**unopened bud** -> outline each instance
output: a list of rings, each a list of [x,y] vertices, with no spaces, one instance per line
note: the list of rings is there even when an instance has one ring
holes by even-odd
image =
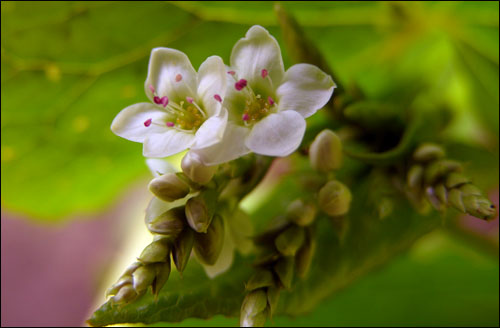
[[[259,289],[251,292],[247,294],[243,301],[240,314],[240,327],[258,327],[263,326],[267,318],[267,295],[264,289]]]
[[[217,203],[217,191],[212,189],[208,189],[203,191],[197,196],[189,199],[186,204],[185,211],[186,216],[189,224],[194,231],[201,233],[205,233],[209,226],[214,215]]]
[[[129,303],[135,299],[138,295],[133,286],[131,285],[125,285],[120,289],[116,295],[111,298],[111,302],[118,304],[124,304]]]
[[[132,285],[133,283],[133,279],[131,275],[127,276],[123,276],[114,284],[106,291],[106,297],[114,295],[116,295],[123,286],[128,285]]]
[[[421,145],[414,151],[413,158],[418,161],[424,162],[444,157],[445,153],[443,149],[443,148],[438,145],[431,143],[426,143]]]
[[[470,179],[463,175],[463,174],[455,172],[451,172],[446,178],[446,180],[445,184],[448,189],[454,188],[470,182]]]
[[[181,167],[184,173],[193,181],[200,184],[205,184],[210,181],[217,170],[218,166],[207,166],[203,165],[199,157],[195,152],[189,151],[183,158],[181,163]]]
[[[307,203],[301,199],[297,199],[290,204],[287,209],[287,218],[299,225],[306,226],[310,224],[314,221],[317,211],[315,205],[311,203]]]
[[[138,268],[133,274],[133,286],[137,293],[140,294],[145,291],[146,291],[148,287],[152,284],[156,276],[156,273],[153,265],[145,265]]]
[[[342,146],[340,138],[332,130],[325,129],[316,136],[309,149],[309,157],[311,165],[313,168],[321,172],[328,172],[332,170],[340,168],[342,164]]]
[[[290,289],[292,285],[294,272],[294,257],[282,257],[274,266],[274,270],[275,272],[278,276],[283,287],[287,289]]]
[[[350,204],[352,198],[350,190],[346,186],[340,182],[335,180],[330,181],[321,188],[319,192],[318,199],[320,207],[324,212],[331,216],[337,216],[342,215],[348,212]]]
[[[460,211],[464,213],[466,212],[465,207],[462,200],[462,194],[460,190],[456,188],[449,190],[448,196],[448,200],[451,205]]]
[[[447,196],[448,198],[448,193],[446,188],[443,184],[439,184],[434,187],[434,193],[437,198],[443,205],[447,205],[448,203]]]
[[[183,181],[174,173],[167,173],[151,180],[148,187],[151,192],[160,199],[167,202],[171,202],[184,197],[189,193],[190,189],[188,185]]]
[[[145,248],[138,259],[141,262],[145,264],[160,262],[165,262],[170,252],[170,247],[166,239],[159,239],[154,241]]]
[[[169,277],[171,269],[170,261],[169,258],[166,262],[160,263],[155,263],[154,266],[156,277],[152,285],[152,292],[154,295],[158,295],[159,291],[160,291],[167,281]]]
[[[472,195],[462,196],[463,203],[465,207],[467,213],[479,218],[486,220],[493,219],[496,215],[496,209],[494,205],[486,198],[482,196]]]
[[[295,265],[298,277],[303,278],[308,274],[316,248],[316,240],[315,240],[311,230],[309,229],[306,234],[306,238],[303,246],[300,248],[295,257]]]
[[[214,215],[214,217],[206,233],[195,233],[195,239],[194,246],[195,252],[198,257],[204,264],[211,265],[215,264],[217,260],[222,249],[223,244],[224,240],[224,225],[222,217],[218,215]]]
[[[425,170],[425,181],[426,185],[431,185],[435,183],[439,179],[446,176],[452,172],[457,172],[462,170],[462,167],[460,163],[455,161],[449,160],[439,160],[431,163]]]
[[[296,225],[292,225],[280,234],[275,240],[275,245],[278,251],[285,256],[294,256],[297,251],[302,245],[305,238],[305,234],[304,229]]]
[[[272,272],[262,269],[258,269],[252,276],[249,280],[245,287],[246,290],[250,291],[265,287],[272,286],[275,284],[274,279]]]
[[[277,287],[272,287],[272,286],[267,288],[267,299],[269,307],[269,313],[271,317],[274,313],[277,307],[279,299],[280,291],[281,290]]]
[[[185,210],[183,205],[179,207],[173,208],[167,211],[155,218],[146,221],[147,228],[154,233],[168,235],[174,237],[178,235],[182,231],[184,227],[185,215]]]
[[[462,194],[462,195],[466,196],[473,195],[480,196],[482,195],[482,191],[478,188],[472,184],[466,184],[459,187],[459,188]]]
[[[423,176],[424,170],[422,166],[420,165],[414,165],[409,169],[407,177],[407,183],[410,188],[416,188],[420,186],[423,180]]]
[[[172,256],[175,265],[178,271],[182,273],[188,262],[192,249],[194,242],[194,232],[190,229],[185,229],[178,237],[175,242],[173,247]]]

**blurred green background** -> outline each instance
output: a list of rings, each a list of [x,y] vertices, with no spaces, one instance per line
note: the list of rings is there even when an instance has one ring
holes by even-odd
[[[116,114],[127,105],[146,100],[143,88],[151,48],[162,46],[179,49],[188,55],[196,69],[207,56],[218,54],[227,62],[233,45],[254,24],[265,25],[283,47],[282,36],[271,2],[27,2],[1,1],[1,191],[2,213],[19,213],[24,218],[46,223],[61,222],[73,219],[75,214],[97,215],[118,202],[133,182],[148,175],[141,153],[142,145],[125,140],[112,134],[109,127]],[[499,55],[498,2],[282,2],[284,8],[294,15],[335,72],[340,85],[358,84],[366,94],[377,96],[397,83],[397,77],[411,77],[430,86],[437,96],[448,104],[453,114],[451,124],[438,135],[449,143],[463,143],[491,156],[475,158],[479,163],[470,165],[470,174],[488,190],[498,190],[499,78]],[[498,225],[492,225],[494,257],[447,233],[438,232],[385,270],[365,278],[356,285],[324,303],[312,315],[292,321],[278,317],[273,321],[277,325],[498,325]],[[234,319],[215,318],[213,324],[235,325]],[[284,50],[285,68],[293,64]],[[206,321],[192,320],[187,323],[206,325]],[[434,249],[425,256],[418,250]],[[5,296],[2,291],[2,315]]]

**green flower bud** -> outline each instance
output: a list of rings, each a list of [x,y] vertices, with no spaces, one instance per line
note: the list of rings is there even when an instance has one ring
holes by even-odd
[[[316,214],[317,210],[313,203],[307,203],[300,199],[297,199],[290,204],[287,209],[287,218],[291,221],[301,226],[306,226],[310,224],[314,221]]]
[[[326,213],[331,216],[337,216],[342,215],[348,212],[350,204],[352,198],[350,190],[346,186],[340,182],[335,180],[331,180],[319,190],[318,200],[320,208]]]
[[[274,270],[275,272],[278,276],[283,287],[287,289],[290,289],[292,285],[294,272],[294,257],[282,257],[274,266]]]
[[[186,266],[190,256],[194,242],[194,232],[190,229],[185,229],[178,237],[175,242],[173,247],[172,256],[175,265],[178,271],[181,273],[183,272]]]
[[[156,196],[160,199],[167,202],[171,202],[184,197],[189,193],[190,189],[188,185],[183,181],[174,173],[168,173],[155,178],[149,183],[149,190]]]
[[[163,238],[164,239],[159,239],[154,241],[145,248],[138,259],[141,262],[145,264],[160,262],[165,262],[170,252],[170,247],[168,243],[167,239]]]
[[[277,287],[272,287],[272,286],[267,288],[267,297],[269,312],[269,313],[271,317],[274,313],[277,307],[279,299],[280,291],[281,290]]]
[[[245,289],[249,291],[255,290],[261,288],[275,285],[274,278],[272,272],[263,269],[259,269],[254,273],[245,286]]]
[[[204,264],[211,265],[215,264],[218,258],[223,245],[224,239],[224,225],[222,217],[219,215],[215,215],[206,233],[196,233],[195,236],[194,248],[195,252],[198,257]]]
[[[428,200],[435,209],[439,211],[443,210],[446,204],[442,204],[436,195],[433,187],[427,187],[426,190],[426,195]]]
[[[240,327],[246,327],[263,326],[267,318],[267,296],[266,292],[262,289],[258,289],[251,292],[247,294],[243,301],[240,313]],[[263,312],[266,315],[263,318]]]
[[[146,221],[147,228],[154,233],[167,235],[175,237],[182,231],[184,227],[185,215],[185,210],[183,205],[179,207],[173,208],[165,212],[159,216],[151,220]]]
[[[468,183],[470,184],[466,184],[459,187],[460,192],[461,190],[462,195],[466,196],[473,195],[478,196],[482,196],[482,191],[478,188],[472,184]]]
[[[297,251],[302,245],[304,241],[305,235],[304,229],[296,225],[292,225],[280,234],[275,240],[275,245],[278,251],[285,256],[294,256]]]
[[[207,183],[210,181],[217,170],[218,166],[207,166],[203,165],[198,155],[192,152],[188,152],[183,158],[181,163],[181,167],[185,175],[189,177],[193,181],[202,185]]]
[[[156,277],[153,283],[152,284],[152,293],[157,296],[159,292],[168,280],[170,274],[171,268],[170,260],[168,259],[166,262],[162,263],[157,263],[153,264],[155,272]]]
[[[266,253],[258,257],[257,258],[253,263],[253,266],[258,267],[267,266],[275,262],[281,257],[280,253],[276,253]]]
[[[448,200],[451,205],[460,211],[464,213],[466,212],[466,210],[462,200],[462,192],[458,189],[454,188],[456,189],[451,189],[448,194]]]
[[[443,149],[443,148],[438,145],[431,143],[426,143],[421,145],[414,151],[413,157],[415,160],[424,162],[444,157],[445,153]]]
[[[434,193],[435,195],[442,205],[447,205],[448,203],[447,196],[448,198],[448,193],[446,188],[443,184],[439,184],[434,187]]]
[[[410,188],[416,188],[422,185],[424,169],[421,165],[413,165],[409,170],[407,176],[407,183]]]
[[[212,189],[202,191],[198,196],[189,199],[186,204],[185,211],[186,216],[189,224],[194,231],[201,233],[205,233],[209,226],[216,209],[217,201],[217,191]]]
[[[295,264],[296,270],[298,277],[303,278],[308,274],[316,248],[316,240],[315,240],[311,230],[309,229],[306,234],[304,245],[300,248],[295,257]]]
[[[447,175],[445,185],[448,189],[458,187],[461,185],[469,183],[470,181],[467,177],[460,173],[453,172]]]
[[[116,295],[111,298],[111,302],[118,304],[125,304],[129,303],[135,299],[138,295],[133,286],[131,285],[125,285],[120,289]]]
[[[488,220],[494,218],[496,215],[496,210],[494,205],[486,198],[481,196],[473,195],[462,196],[463,203],[465,207],[466,212],[478,218]]]
[[[332,170],[340,168],[342,164],[342,146],[340,138],[332,130],[325,129],[316,136],[309,149],[309,157],[311,165],[314,169],[323,172],[328,172]]]
[[[133,283],[133,279],[131,275],[127,275],[129,276],[123,276],[114,284],[107,290],[105,295],[106,297],[114,295],[116,295],[123,286],[128,285],[132,285]]]
[[[426,185],[432,185],[439,179],[448,175],[448,173],[461,171],[462,167],[460,163],[455,161],[449,160],[439,160],[431,163],[425,170],[425,181]]]
[[[150,265],[146,265],[138,268],[133,274],[133,286],[137,293],[140,294],[147,290],[147,289],[153,282],[156,276],[156,273],[154,269],[154,266]]]

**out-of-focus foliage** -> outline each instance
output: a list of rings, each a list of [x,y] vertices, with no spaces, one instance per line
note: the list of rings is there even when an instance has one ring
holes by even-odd
[[[266,26],[282,42],[271,2],[171,2],[1,2],[2,35],[1,62],[1,114],[2,206],[45,220],[57,220],[68,214],[98,210],[108,204],[133,180],[146,172],[140,153],[141,147],[113,135],[109,129],[111,121],[120,110],[130,104],[146,100],[143,89],[149,55],[152,48],[162,46],[175,48],[186,52],[196,68],[209,55],[218,54],[227,61],[234,42],[243,36],[250,25],[259,24]],[[283,6],[295,15],[309,37],[320,50],[338,77],[338,84],[345,86],[357,83],[366,94],[381,98],[390,90],[397,90],[399,80],[412,80],[428,87],[427,96],[445,102],[452,111],[452,124],[440,135],[448,141],[460,141],[494,150],[498,150],[498,2],[353,2],[284,2]],[[385,115],[375,109],[361,115]],[[285,55],[286,67],[291,64]]]

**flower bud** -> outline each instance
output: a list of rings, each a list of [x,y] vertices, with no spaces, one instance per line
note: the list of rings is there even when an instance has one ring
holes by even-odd
[[[346,186],[340,182],[335,180],[332,180],[325,184],[320,190],[318,196],[318,200],[320,208],[326,213],[331,216],[337,216],[342,215],[348,212],[350,204],[352,198],[350,190]]]
[[[262,269],[258,269],[252,276],[249,280],[245,287],[246,290],[250,291],[265,287],[272,286],[275,284],[274,279],[272,272]]]
[[[159,239],[154,241],[145,248],[138,259],[142,263],[146,264],[158,262],[165,262],[170,252],[170,248],[166,239]]]
[[[481,196],[473,195],[462,196],[463,203],[465,207],[467,213],[479,218],[487,220],[494,218],[496,215],[496,210],[493,204],[486,198]]]
[[[425,181],[426,185],[431,185],[435,183],[439,179],[446,176],[452,172],[459,172],[462,168],[461,164],[458,162],[450,160],[439,160],[431,163],[425,170]]]
[[[125,285],[120,289],[116,295],[111,298],[111,301],[114,303],[121,304],[125,304],[129,303],[135,299],[138,295],[133,286],[131,285]]]
[[[316,248],[316,240],[315,240],[311,230],[309,229],[306,234],[304,245],[300,248],[295,257],[295,265],[297,274],[300,278],[304,278],[308,274]]]
[[[247,294],[243,301],[240,313],[240,327],[246,327],[263,326],[267,318],[267,297],[266,293],[263,289],[259,289],[251,292]]]
[[[217,194],[216,190],[210,189],[205,190],[201,191],[199,195],[189,199],[186,204],[185,211],[186,216],[189,224],[193,230],[199,233],[205,233],[210,225],[212,218],[215,212],[217,201]]]
[[[313,168],[321,172],[328,172],[332,170],[340,168],[342,164],[342,146],[340,138],[333,131],[326,129],[318,134],[312,143],[309,150],[309,157],[311,165]]]
[[[285,256],[294,256],[297,251],[302,245],[304,241],[305,236],[304,229],[296,225],[292,225],[280,234],[275,240],[275,245],[279,252]]]
[[[167,281],[169,277],[171,269],[170,261],[169,258],[166,262],[153,264],[155,272],[156,277],[153,283],[152,284],[152,292],[154,295],[158,295],[159,291],[160,291]]]
[[[454,188],[449,191],[448,196],[448,200],[451,205],[460,211],[464,213],[466,212],[465,207],[462,200],[462,194],[460,190],[461,189]]]
[[[184,173],[193,181],[200,184],[205,184],[210,181],[217,170],[218,166],[207,166],[203,165],[199,157],[195,152],[189,151],[183,158],[181,163],[181,167]]]
[[[466,184],[459,187],[461,188],[459,188],[462,194],[462,195],[466,196],[471,195],[482,196],[482,191],[478,188],[472,184],[468,183],[470,184]]]
[[[186,266],[190,256],[194,242],[194,232],[188,228],[183,231],[178,237],[175,242],[173,247],[172,256],[174,263],[178,271],[181,273],[183,272]]]
[[[444,157],[445,153],[442,147],[432,143],[425,143],[421,145],[414,151],[413,158],[418,161],[424,162]]]
[[[123,276],[114,284],[108,289],[107,290],[105,295],[106,297],[114,295],[116,295],[123,286],[128,285],[132,285],[133,283],[133,279],[131,275],[127,275],[129,276]]]
[[[307,203],[300,199],[298,199],[289,204],[287,211],[287,218],[293,222],[301,226],[306,226],[310,224],[314,221],[317,211],[315,206],[311,203]]]
[[[152,284],[155,278],[156,274],[155,269],[154,271],[154,266],[150,265],[145,265],[138,268],[133,274],[133,286],[137,293],[140,294],[145,291],[146,291],[148,287]]]
[[[224,240],[224,225],[222,217],[219,215],[215,215],[206,233],[195,233],[194,249],[197,256],[199,260],[208,265],[213,265],[217,260],[222,249],[223,244]]]
[[[184,197],[189,193],[190,189],[188,185],[183,181],[174,173],[167,173],[151,180],[148,187],[151,192],[160,199],[167,202],[171,202]]]
[[[280,292],[280,288],[271,286],[267,288],[267,298],[269,309],[269,313],[271,317],[274,313],[277,307],[279,299]]]
[[[447,195],[448,193],[446,188],[443,184],[439,184],[434,187],[434,193],[437,198],[441,203],[443,206],[448,204]]]
[[[294,257],[283,257],[274,265],[274,269],[275,273],[279,276],[280,281],[284,288],[289,289],[291,288],[293,279],[294,271]]]
[[[422,166],[420,165],[414,165],[409,169],[407,177],[407,183],[410,188],[416,188],[420,186],[423,180],[423,176],[424,170]]]
[[[146,220],[147,227],[150,231],[154,233],[168,235],[174,237],[178,235],[184,228],[185,212],[184,205],[179,207],[173,208],[167,211],[155,218],[151,220]]]
[[[467,177],[460,173],[453,172],[447,175],[445,185],[448,189],[454,188],[459,186],[470,182],[471,181]]]

